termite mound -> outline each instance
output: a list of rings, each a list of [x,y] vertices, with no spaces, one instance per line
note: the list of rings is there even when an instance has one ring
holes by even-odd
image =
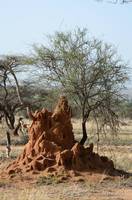
[[[19,172],[23,173],[32,172],[39,171],[37,172],[44,171],[49,172],[54,171],[59,172],[60,169],[78,171],[94,171],[105,172],[110,173],[115,170],[114,167],[113,161],[104,156],[99,156],[97,153],[93,152],[93,144],[91,144],[86,148],[77,142],[75,141],[71,119],[71,109],[65,96],[61,96],[53,112],[49,112],[47,109],[43,109],[32,114],[32,123],[28,131],[29,136],[29,140],[20,156],[12,163],[6,168],[6,173],[11,174]]]

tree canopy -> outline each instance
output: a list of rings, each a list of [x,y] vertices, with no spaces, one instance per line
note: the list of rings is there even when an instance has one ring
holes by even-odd
[[[50,46],[42,45],[41,46],[35,45],[34,48],[34,57],[32,60],[33,63],[44,70],[43,78],[48,81],[52,82],[52,85],[56,85],[62,93],[67,94],[72,97],[80,109],[82,118],[82,125],[83,135],[82,139],[80,143],[84,144],[87,138],[86,126],[86,122],[92,115],[97,125],[97,132],[101,131],[104,127],[109,125],[111,129],[115,131],[118,124],[118,116],[116,113],[116,106],[121,98],[121,89],[123,85],[127,78],[127,72],[126,66],[117,55],[116,50],[112,46],[94,38],[90,38],[86,29],[82,30],[78,29],[73,32],[58,32],[53,36],[50,37],[49,42]]]

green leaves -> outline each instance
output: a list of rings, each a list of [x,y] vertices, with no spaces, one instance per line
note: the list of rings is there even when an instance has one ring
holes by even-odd
[[[112,128],[117,125],[115,122],[118,115],[114,115],[115,110],[115,106],[114,104],[117,99],[120,99],[121,95],[120,91],[122,86],[125,82],[127,78],[127,65],[122,62],[117,54],[115,48],[108,44],[107,44],[100,40],[94,38],[90,38],[88,33],[86,29],[81,30],[79,28],[72,32],[56,32],[55,35],[51,36],[49,41],[50,45],[48,46],[38,46],[34,48],[34,53],[36,60],[36,65],[45,70],[46,72],[46,76],[44,75],[45,79],[52,81],[52,85],[56,85],[60,91],[64,90],[66,94],[70,95],[81,109],[82,119],[89,112],[91,116],[95,117],[95,121],[102,120],[101,124],[107,124]]]

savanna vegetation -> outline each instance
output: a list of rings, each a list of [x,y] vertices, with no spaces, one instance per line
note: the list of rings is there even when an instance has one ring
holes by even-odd
[[[129,77],[128,76],[129,69],[127,64],[122,60],[113,46],[95,38],[90,36],[87,30],[78,28],[72,32],[57,32],[53,35],[48,37],[45,44],[32,44],[32,53],[29,55],[9,55],[1,56],[0,61],[0,168],[3,169],[10,161],[15,159],[22,150],[23,146],[27,141],[27,129],[21,129],[21,123],[30,124],[31,121],[28,118],[27,111],[38,110],[45,107],[52,111],[55,103],[59,96],[63,95],[67,96],[72,107],[72,119],[75,136],[77,141],[82,145],[87,145],[94,142],[96,151],[113,159],[117,168],[122,169],[131,173],[132,169],[131,143],[132,139],[131,131],[132,109],[132,100],[126,94],[126,83]],[[109,179],[104,175],[98,175],[96,182],[84,182],[80,179],[78,184],[74,179],[71,186],[59,177],[38,177],[36,181],[30,177],[26,177],[27,188],[20,192],[20,199],[37,199],[36,195],[39,187],[39,199],[43,199],[42,194],[46,195],[45,199],[49,199],[53,198],[53,194],[52,189],[55,193],[56,199],[86,199],[86,196],[94,195],[95,199],[99,199],[96,194],[105,187],[106,192],[100,194],[100,199],[103,199],[103,196],[108,197],[107,191],[113,200],[115,198],[114,187],[118,187],[118,192],[117,196],[121,199],[121,193],[125,185],[128,195],[127,199],[129,199],[131,183],[131,176],[129,179],[119,178],[116,180],[113,178]],[[7,187],[10,194],[10,198],[14,200],[14,195],[18,195],[15,191],[16,186],[19,192],[21,182],[17,186],[14,182],[13,188],[11,188],[11,182],[1,180],[0,183],[0,189]],[[13,145],[10,158],[6,159],[5,149],[5,145],[9,146]],[[67,193],[68,190],[73,191],[73,184],[76,188],[75,194]],[[0,196],[1,199],[7,199],[7,195],[3,193]],[[43,188],[49,187],[49,194],[43,191]],[[27,183],[32,179],[33,189]],[[58,192],[60,187],[62,189],[65,183],[66,188]],[[29,197],[31,190],[34,195]],[[20,174],[20,180],[24,180]],[[19,134],[19,137],[14,136]]]

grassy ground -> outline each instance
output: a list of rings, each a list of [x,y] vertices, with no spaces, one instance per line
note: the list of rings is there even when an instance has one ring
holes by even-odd
[[[30,187],[26,185],[26,187],[22,186],[21,187],[17,185],[16,186],[6,183],[1,183],[3,184],[0,190],[0,199],[3,200],[9,199],[12,200],[16,199],[19,200],[37,200],[35,199],[42,200],[52,200],[50,199],[59,200],[61,199],[70,200],[115,200],[113,199],[120,200],[131,200],[131,186],[125,184],[129,184],[130,182],[126,183],[122,180],[115,180],[117,181],[109,180],[104,180],[104,181],[96,183],[84,182],[56,183],[48,184],[48,185],[44,183],[40,185],[39,185],[32,183]]]
[[[50,176],[46,178],[42,175],[34,179],[34,178],[30,176],[24,177],[20,176],[19,178],[5,179],[0,179],[0,200],[8,200],[6,199],[15,200],[52,200],[61,200],[59,199],[68,200],[132,200],[132,177],[126,179],[119,177],[110,177],[103,174],[89,174],[89,178],[85,181],[80,178],[74,179],[70,181],[65,180],[61,180],[60,177],[54,177]],[[113,139],[113,137],[102,137],[102,138],[99,144],[99,154],[103,155],[107,155],[114,160],[116,167],[127,171],[132,173],[132,121],[128,121],[126,126],[122,126],[119,135]],[[21,145],[12,146],[11,158],[7,159],[5,156],[5,146],[0,145],[0,170],[1,170],[17,157],[23,149],[23,146]],[[73,120],[73,125],[76,138],[78,141],[81,137],[81,128],[79,120]],[[96,142],[97,138],[94,135],[94,128],[91,123],[89,129],[90,138],[90,142]],[[4,127],[0,127],[0,142],[4,141],[5,137],[3,133]],[[16,144],[20,144],[20,138],[13,138],[13,141],[16,141]],[[97,151],[97,145],[95,145],[95,151]]]
[[[97,136],[95,131],[94,124],[90,123],[91,124],[87,125],[87,129],[89,130],[89,143],[93,142],[95,144],[94,149],[94,151],[99,151],[97,152],[101,155],[105,155],[107,156],[114,161],[115,165],[117,168],[131,172],[132,172],[132,121],[128,119],[125,126],[121,126],[119,132],[116,136],[108,133],[108,134],[100,136],[100,141],[97,146]],[[75,138],[79,141],[82,135],[81,132],[81,121],[79,120],[73,120],[73,126],[75,134]],[[88,143],[85,144],[88,145]]]

